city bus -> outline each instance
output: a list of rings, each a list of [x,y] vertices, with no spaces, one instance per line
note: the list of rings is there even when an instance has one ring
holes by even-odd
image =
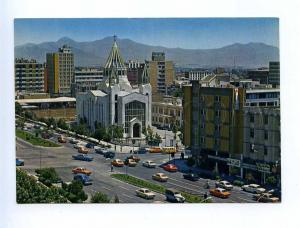
[[[153,148],[149,148],[149,153],[161,153],[162,151],[160,147],[151,147]]]

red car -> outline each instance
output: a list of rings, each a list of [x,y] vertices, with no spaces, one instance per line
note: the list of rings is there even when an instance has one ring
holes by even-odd
[[[168,164],[164,166],[163,165],[163,169],[170,172],[174,172],[178,171],[178,170],[177,166],[176,166],[172,164]]]

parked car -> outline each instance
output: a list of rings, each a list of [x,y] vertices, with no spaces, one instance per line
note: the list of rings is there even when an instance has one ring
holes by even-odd
[[[16,166],[24,166],[24,160],[17,158],[16,159]]]
[[[84,146],[86,146],[86,148],[94,148],[95,146],[96,145],[92,143],[88,143]]]
[[[50,133],[46,132],[42,132],[41,134],[42,138],[47,139],[51,138],[52,136]]]
[[[146,148],[140,148],[139,150],[135,151],[134,150],[134,154],[146,154],[148,152]]]
[[[250,184],[248,185],[244,185],[242,186],[242,190],[246,191],[247,192],[259,194],[265,192],[266,190],[259,185],[257,184]]]
[[[262,194],[257,194],[253,196],[254,200],[260,202],[268,203],[272,203],[279,202],[279,198],[278,197],[274,197],[271,193],[260,193]]]
[[[224,180],[222,181],[218,181],[215,183],[215,187],[218,188],[218,187],[220,188],[224,188],[222,189],[228,190],[228,191],[233,189],[233,185],[230,184],[230,182]]]
[[[79,181],[84,185],[90,185],[92,184],[92,180],[89,176],[85,174],[79,173],[80,174],[76,174],[73,178],[75,180]]]
[[[185,199],[178,190],[174,189],[169,188],[171,189],[166,189],[165,192],[166,200],[172,202],[184,203],[185,201]]]
[[[136,191],[137,196],[147,199],[154,199],[155,195],[155,193],[146,188],[142,188],[137,190]]]
[[[96,148],[95,151],[95,153],[104,155],[104,154],[108,152],[108,150],[103,148]]]
[[[79,142],[75,144],[74,147],[76,149],[77,149],[82,146],[84,146],[82,142]]]
[[[226,190],[222,188],[213,188],[215,189],[210,189],[209,191],[211,195],[221,198],[227,198],[232,194]]]
[[[152,174],[152,179],[158,181],[162,182],[166,182],[168,180],[168,176],[163,173],[157,173],[153,175]]]
[[[73,169],[72,168],[72,172],[75,174],[82,173],[83,174],[90,175],[92,172],[89,170],[85,168],[81,167],[77,167]]]
[[[137,161],[136,163],[133,159],[125,159],[124,164],[130,167],[134,167],[137,165]]]
[[[140,160],[140,158],[139,157],[134,155],[131,155],[126,158],[127,159],[133,159],[135,162],[139,162]]]
[[[110,163],[114,166],[119,167],[123,167],[124,166],[124,162],[122,160],[118,159],[115,159]]]
[[[87,154],[89,152],[87,148],[83,146],[79,146],[78,151],[80,153]]]
[[[146,160],[148,161],[144,161],[143,164],[144,167],[153,168],[157,167],[156,166],[156,163],[150,160]]]
[[[64,136],[60,135],[58,138],[58,142],[62,143],[66,143],[67,141]]]
[[[76,138],[72,138],[68,141],[72,144],[75,144],[79,143],[79,140],[75,139]]]
[[[108,151],[102,155],[106,158],[114,159],[113,158],[115,157],[115,153],[112,151]]]
[[[199,175],[192,173],[185,173],[187,174],[183,174],[183,178],[191,181],[198,181],[200,179]]]
[[[168,164],[164,166],[163,165],[163,169],[169,172],[177,172],[178,170],[177,166],[173,164]]]
[[[83,154],[77,154],[79,155],[75,155],[71,156],[73,157],[73,159],[77,160],[88,161],[92,161],[93,159],[93,157]]]

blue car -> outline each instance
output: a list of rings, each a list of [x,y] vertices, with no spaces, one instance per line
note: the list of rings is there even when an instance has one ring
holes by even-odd
[[[87,143],[86,146],[86,148],[94,148],[95,146],[95,144],[91,143]]]
[[[79,181],[84,185],[90,185],[92,184],[92,180],[89,176],[85,174],[79,173],[80,174],[76,174],[73,178],[73,180],[75,180]]]
[[[16,166],[24,166],[24,160],[22,160],[18,158],[16,158]]]
[[[91,162],[89,161],[93,161],[93,157],[87,155],[81,154],[77,154],[79,155],[73,155],[73,157],[72,155],[73,159],[78,160],[87,161]]]

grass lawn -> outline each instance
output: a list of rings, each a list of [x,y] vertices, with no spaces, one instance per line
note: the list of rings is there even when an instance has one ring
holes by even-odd
[[[16,136],[32,144],[33,145],[47,147],[59,147],[61,146],[57,144],[47,140],[34,136],[34,135],[19,129],[16,129]]]
[[[165,187],[161,185],[155,184],[151,182],[134,177],[129,175],[123,174],[111,174],[112,177],[127,183],[140,187],[147,188],[151,190],[159,193],[164,194],[166,189]],[[192,203],[199,203],[203,201],[204,200],[202,197],[184,192],[181,192],[184,197],[185,197],[187,202]],[[209,200],[205,201],[208,202],[212,202]]]

